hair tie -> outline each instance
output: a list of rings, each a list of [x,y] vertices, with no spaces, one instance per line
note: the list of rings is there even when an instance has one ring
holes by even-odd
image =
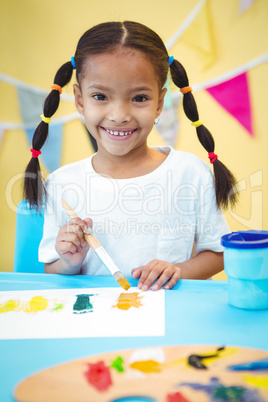
[[[174,59],[174,56],[169,56],[168,60],[168,64],[169,66],[173,63]]]
[[[52,90],[56,90],[59,91],[60,94],[62,94],[62,87],[56,84],[52,84],[51,87]]]
[[[51,121],[51,117],[45,117],[44,114],[41,114],[40,116],[43,122],[47,123],[48,125]]]
[[[192,88],[189,86],[188,86],[181,88],[180,91],[183,95],[189,92],[192,92]]]
[[[71,59],[71,63],[73,67],[74,71],[76,68],[76,63],[74,58],[72,55]]]
[[[38,157],[41,153],[41,151],[40,150],[36,150],[32,148],[31,150],[30,148],[30,150],[32,154],[32,158],[38,158]]]
[[[203,123],[203,122],[199,120],[196,121],[191,123],[191,124],[197,128],[198,127],[204,124]]]
[[[214,152],[209,152],[208,155],[209,160],[210,158],[210,163],[211,163],[213,164],[216,160],[218,158],[218,154],[217,156]]]

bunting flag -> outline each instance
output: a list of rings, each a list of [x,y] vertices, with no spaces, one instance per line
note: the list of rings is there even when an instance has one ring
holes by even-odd
[[[245,72],[229,80],[217,85],[210,87],[206,89],[209,94],[226,110],[248,131],[251,136],[253,136],[252,121],[251,110],[250,97],[248,85],[247,73]]]
[[[4,128],[0,126],[0,147],[1,149],[1,145],[3,137],[5,130]]]
[[[214,37],[213,28],[209,7],[209,2],[207,1],[203,6],[198,14],[191,24],[186,30],[181,37],[181,40],[197,49],[201,55],[203,59],[203,70],[209,67],[216,61],[216,49],[214,41]]]
[[[193,21],[204,6],[206,4],[207,0],[200,0],[197,4],[187,16],[179,27],[175,32],[167,41],[165,44],[167,50],[170,50],[176,43],[179,39],[192,23]]]
[[[175,147],[178,138],[179,128],[178,112],[179,104],[181,100],[180,98],[175,98],[171,96],[170,90],[168,90],[165,96],[163,108],[158,124],[154,126],[164,140],[166,144]]]
[[[240,14],[244,13],[247,10],[251,7],[255,0],[240,0],[239,11]]]
[[[33,133],[34,135],[35,128],[41,121],[40,115],[43,111],[43,106],[46,95],[42,93],[37,93],[32,91],[31,88],[26,88],[21,86],[17,88],[21,116],[23,123],[27,126],[31,126],[34,128],[26,128],[25,130],[29,144],[29,148],[31,148]],[[42,148],[42,160],[49,172],[56,170],[60,165],[62,147],[63,125],[60,123],[52,123],[49,124],[49,136],[46,142]]]
[[[17,89],[20,111],[22,120],[24,124],[29,125],[37,126],[41,120],[40,116],[43,112],[43,106],[46,95],[42,93],[37,93],[32,91],[31,88],[23,87],[18,87]]]

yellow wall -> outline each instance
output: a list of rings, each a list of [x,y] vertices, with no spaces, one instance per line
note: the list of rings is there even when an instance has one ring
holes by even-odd
[[[63,0],[14,0],[1,3],[0,24],[1,47],[0,71],[29,84],[49,90],[56,69],[73,55],[77,41],[83,32],[97,23],[112,20],[133,20],[146,24],[158,32],[165,42],[170,38],[199,0],[167,0],[163,2],[152,0],[137,0],[130,2],[123,0],[104,0],[97,2],[90,0],[78,0],[74,2]],[[195,94],[201,118],[213,133],[216,143],[216,152],[220,157],[233,171],[245,189],[241,192],[240,203],[234,212],[225,212],[231,230],[246,229],[268,229],[268,212],[265,206],[268,201],[268,183],[267,178],[268,164],[267,151],[268,147],[267,122],[268,64],[266,63],[249,72],[249,77],[255,137],[251,138],[242,126],[229,115],[204,90]],[[191,83],[196,84],[217,76],[245,63],[267,52],[268,24],[267,25],[268,5],[267,0],[256,0],[251,9],[239,16],[239,0],[210,0],[210,10],[218,59],[208,70],[203,69],[203,60],[198,52],[183,41],[179,41],[170,52],[185,64]],[[0,270],[12,272],[15,234],[15,206],[22,197],[21,184],[17,179],[24,169],[30,157],[29,148],[24,131],[5,131],[0,150],[0,169],[1,173],[0,190],[0,220],[1,224],[0,241],[1,247]],[[65,125],[63,150],[61,163],[65,164],[85,157],[92,153],[92,148],[80,122],[75,121]],[[0,82],[0,121],[21,122],[16,89],[10,85]],[[178,142],[176,148],[192,152],[203,158],[208,158],[195,136],[195,132],[180,108],[179,117],[181,122]],[[57,117],[75,111],[74,105],[62,101]],[[163,144],[162,140],[155,131],[150,137],[150,145]],[[67,87],[67,93],[72,94],[72,85]],[[225,279],[224,274],[220,274],[217,279]]]

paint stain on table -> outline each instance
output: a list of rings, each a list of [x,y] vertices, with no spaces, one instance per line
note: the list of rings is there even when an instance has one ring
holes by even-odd
[[[109,367],[105,365],[104,361],[100,361],[96,363],[88,363],[88,369],[85,373],[85,376],[88,382],[89,383],[99,391],[106,391],[112,384],[111,376]]]
[[[23,311],[27,313],[35,313],[46,310],[48,306],[48,300],[45,298],[41,296],[34,296],[29,302],[23,303],[17,300],[10,300],[0,306],[0,313],[4,313],[13,311],[14,312]]]
[[[128,310],[132,307],[139,308],[142,306],[141,299],[142,301],[142,297],[138,292],[135,292],[131,293],[121,293],[118,298],[116,305],[112,306],[115,308],[117,308],[121,310]]]
[[[110,366],[110,367],[115,369],[120,373],[124,372],[123,359],[121,356],[117,356],[113,361]]]
[[[93,311],[93,305],[90,301],[90,296],[94,296],[91,294],[81,294],[76,296],[76,300],[73,306],[73,313],[76,314],[81,314],[88,313]]]
[[[261,397],[256,389],[250,389],[240,386],[225,386],[220,382],[218,378],[212,377],[208,384],[204,384],[196,382],[197,383],[191,382],[186,382],[179,384],[182,386],[187,386],[196,390],[202,391],[206,393],[210,396],[210,401],[215,402],[223,402],[227,401],[238,402],[246,402],[250,401],[259,402],[264,402],[263,398]]]
[[[144,360],[140,361],[137,361],[130,364],[130,367],[134,369],[138,370],[144,373],[160,372],[162,370],[163,366],[162,364],[154,360]]]
[[[268,389],[268,376],[261,376],[256,377],[244,376],[244,380],[249,384],[255,386],[257,388],[264,388]]]
[[[183,395],[183,394],[179,392],[175,392],[175,393],[168,394],[167,397],[167,402],[190,402],[188,398],[187,400]]]

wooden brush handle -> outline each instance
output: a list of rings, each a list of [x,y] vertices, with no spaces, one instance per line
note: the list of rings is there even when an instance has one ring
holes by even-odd
[[[93,234],[84,234],[84,237],[87,242],[91,248],[92,248],[95,252],[97,248],[102,247],[98,240],[96,238]],[[66,211],[70,217],[71,219],[78,218],[77,214],[76,214],[65,200],[62,200],[61,202]]]

